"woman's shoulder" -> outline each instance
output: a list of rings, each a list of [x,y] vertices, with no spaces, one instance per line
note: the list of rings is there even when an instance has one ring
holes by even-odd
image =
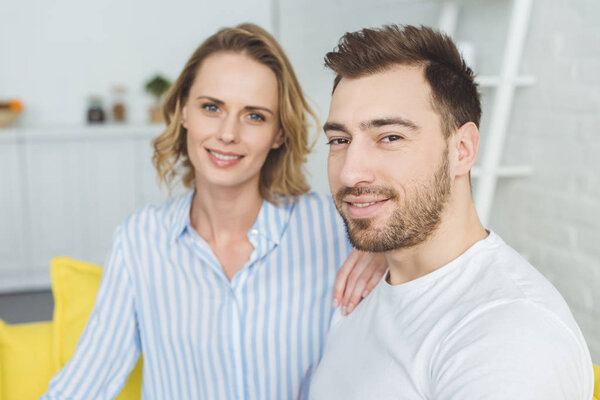
[[[152,229],[168,229],[179,223],[184,223],[183,219],[185,219],[189,213],[191,201],[193,194],[193,190],[189,190],[184,193],[171,198],[160,204],[149,204],[140,208],[126,218],[121,225],[121,230],[137,230],[141,229],[145,230]]]
[[[333,206],[333,203],[331,195],[319,193],[312,191],[305,194],[296,197],[296,201],[300,204],[304,204],[324,206]]]
[[[330,195],[314,192],[308,192],[306,194],[295,196],[293,213],[302,215],[305,217],[324,218],[328,218],[333,215],[337,214]]]
[[[346,241],[346,235],[343,221],[334,205],[331,195],[314,192],[310,192],[298,197],[292,220],[299,224],[309,231],[321,238],[327,237],[330,245],[333,248],[339,243]]]

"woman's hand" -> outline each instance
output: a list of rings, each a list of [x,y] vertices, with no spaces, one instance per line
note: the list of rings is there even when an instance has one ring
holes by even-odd
[[[371,253],[360,251],[353,249],[344,263],[338,272],[334,288],[333,299],[333,307],[342,306],[342,315],[346,315],[352,312],[361,299],[367,296],[384,275],[387,268],[387,263],[383,253]]]

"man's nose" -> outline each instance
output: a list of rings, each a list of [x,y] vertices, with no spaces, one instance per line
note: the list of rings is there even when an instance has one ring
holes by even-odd
[[[373,157],[367,144],[360,141],[354,141],[349,144],[346,153],[342,168],[340,172],[340,180],[343,185],[347,187],[354,187],[372,184],[375,179]]]

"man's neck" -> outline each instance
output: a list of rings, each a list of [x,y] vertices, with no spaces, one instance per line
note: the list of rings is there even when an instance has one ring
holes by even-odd
[[[463,206],[458,208],[455,203],[462,203],[458,199],[454,198],[447,204],[440,225],[425,241],[413,247],[394,250],[385,253],[389,268],[388,280],[391,285],[398,285],[422,277],[442,267],[457,258],[477,242],[485,238],[488,234],[482,225],[478,217],[474,206],[469,196],[468,202],[462,202]]]

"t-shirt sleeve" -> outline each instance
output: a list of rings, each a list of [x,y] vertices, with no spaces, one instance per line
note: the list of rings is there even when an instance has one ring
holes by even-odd
[[[102,276],[95,303],[85,328],[79,340],[73,358],[52,378],[46,394],[40,400],[77,399],[112,399],[119,393],[140,355],[141,347],[131,278],[123,259],[120,230],[116,234],[112,250]]]
[[[579,333],[574,331],[549,310],[529,301],[518,301],[505,304],[495,305],[467,317],[440,343],[431,365],[432,398],[439,400],[478,399],[505,399],[536,400],[541,399],[588,400],[592,398],[593,384],[592,367],[586,347]]]

